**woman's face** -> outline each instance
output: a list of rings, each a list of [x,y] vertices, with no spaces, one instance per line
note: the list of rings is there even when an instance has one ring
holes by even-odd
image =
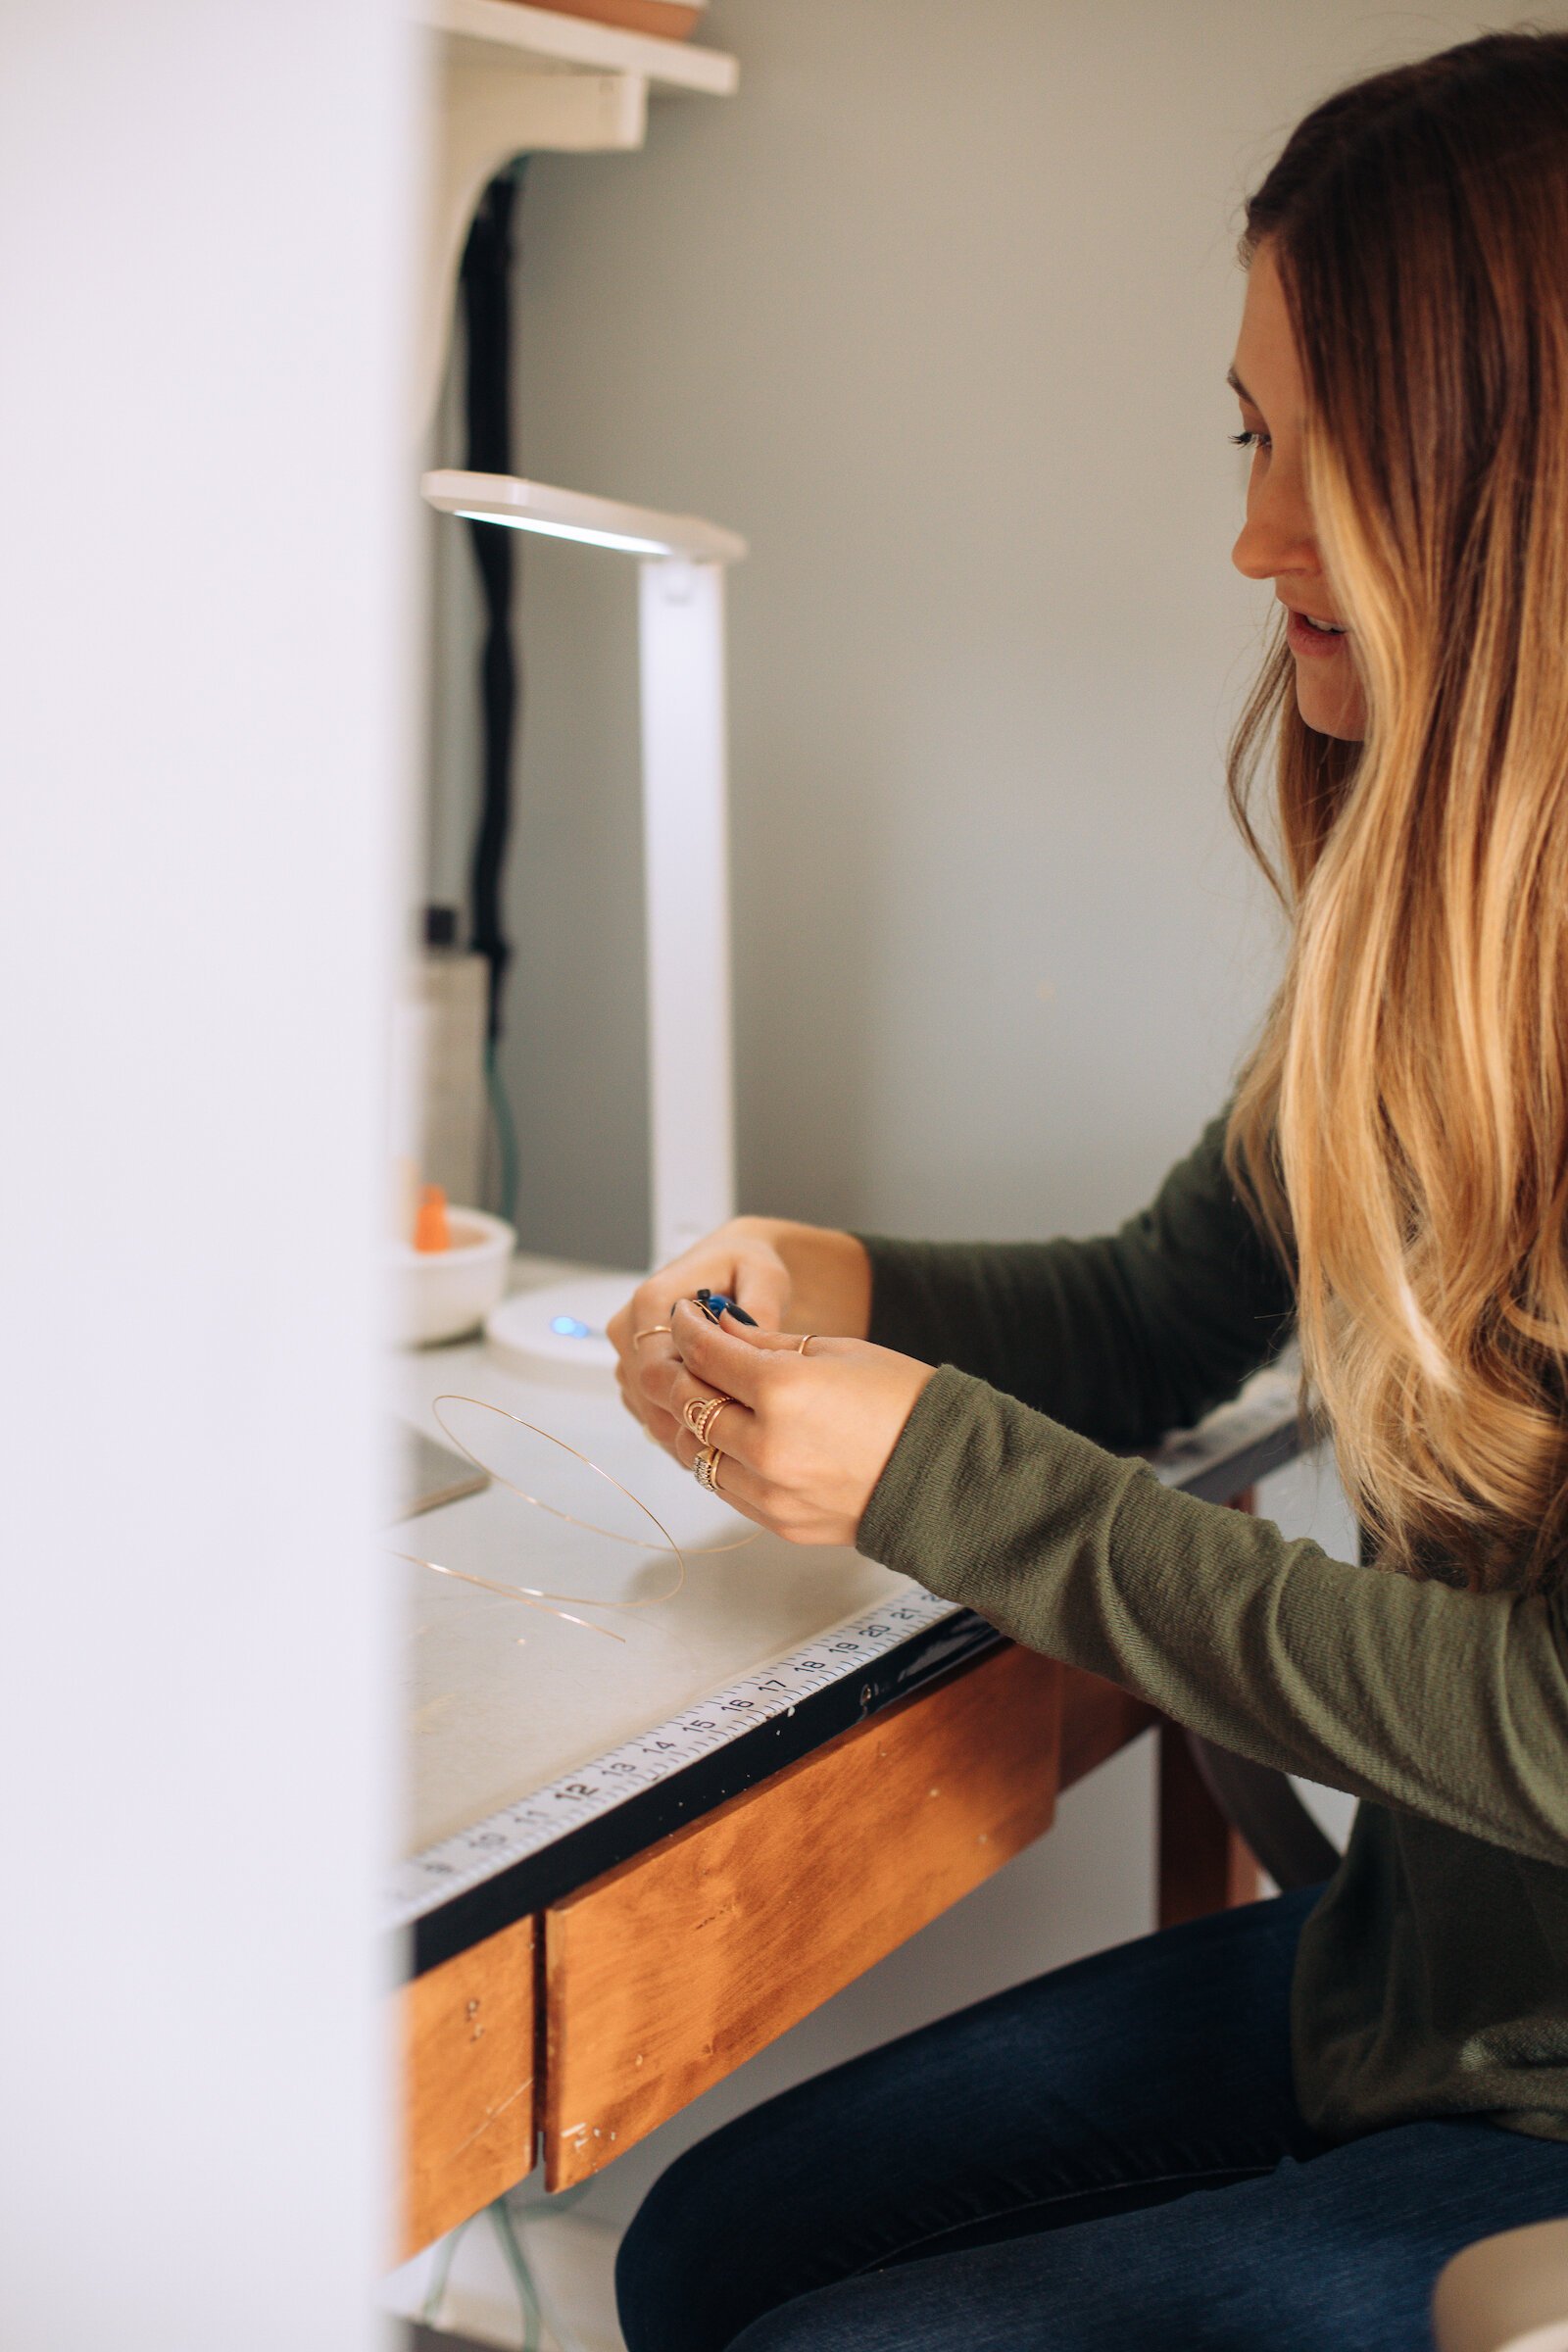
[[[1252,260],[1231,379],[1241,407],[1244,444],[1251,447],[1245,525],[1233,551],[1233,562],[1250,578],[1271,580],[1288,612],[1287,637],[1295,661],[1298,707],[1305,726],[1329,736],[1360,741],[1365,735],[1365,699],[1348,632],[1342,629],[1321,563],[1304,482],[1305,387],[1279,274],[1265,240]]]

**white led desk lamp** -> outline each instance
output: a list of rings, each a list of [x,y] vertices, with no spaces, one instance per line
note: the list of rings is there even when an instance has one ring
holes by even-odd
[[[640,560],[640,654],[654,1263],[662,1264],[735,1213],[724,666],[724,567],[747,554],[743,539],[698,518],[666,514],[508,476],[439,469],[422,477],[423,497],[444,513],[621,551]],[[626,1299],[635,1275],[602,1275],[516,1296],[495,1309],[485,1328],[497,1346],[553,1363],[612,1364],[604,1323]]]

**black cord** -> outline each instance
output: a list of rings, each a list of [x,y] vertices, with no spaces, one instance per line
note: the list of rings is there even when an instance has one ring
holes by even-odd
[[[482,791],[470,870],[470,945],[489,964],[487,1038],[492,1054],[501,1033],[504,987],[513,953],[505,931],[502,898],[513,812],[513,752],[521,691],[512,627],[514,548],[511,531],[488,523],[471,523],[468,528],[486,615],[479,670],[482,728]],[[520,161],[490,183],[476,210],[464,252],[460,283],[466,334],[466,463],[468,471],[512,472],[511,274],[513,222],[523,166]]]

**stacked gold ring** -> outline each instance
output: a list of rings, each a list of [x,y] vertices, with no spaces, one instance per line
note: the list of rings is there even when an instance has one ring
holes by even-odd
[[[649,1327],[634,1334],[632,1343],[634,1348],[639,1346],[647,1339],[655,1336],[671,1335],[671,1327],[667,1325]]]
[[[683,1418],[687,1427],[697,1439],[700,1446],[708,1446],[710,1439],[710,1433],[719,1414],[733,1399],[723,1394],[714,1396],[697,1397],[690,1400],[684,1409]]]
[[[693,1466],[698,1484],[710,1493],[721,1494],[717,1481],[717,1465],[723,1457],[718,1449],[710,1446],[705,1446],[700,1451]]]

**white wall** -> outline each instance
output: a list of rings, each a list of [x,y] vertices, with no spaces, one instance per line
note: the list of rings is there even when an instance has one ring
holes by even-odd
[[[376,0],[7,1],[0,13],[0,429],[7,468],[0,549],[0,1102],[4,1120],[0,1532],[6,1596],[4,1703],[0,1705],[0,2341],[19,2352],[351,2352],[377,2339],[371,2285],[386,2249],[385,2092],[374,1896],[388,1836],[386,1579],[368,1544],[378,1491],[375,1355],[385,994],[403,749],[402,512],[411,499],[402,327],[409,206],[417,172],[399,19]]]

